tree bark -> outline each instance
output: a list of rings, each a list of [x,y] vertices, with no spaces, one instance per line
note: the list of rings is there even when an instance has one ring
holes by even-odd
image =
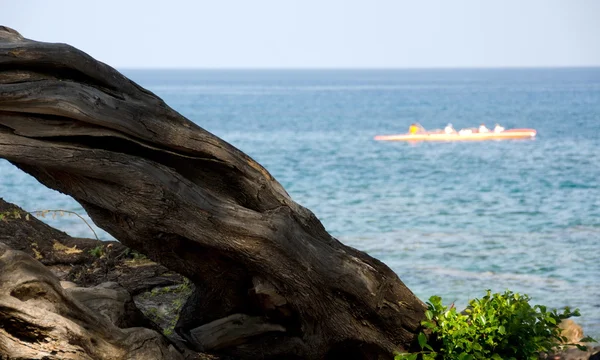
[[[85,359],[120,360],[130,359],[183,360],[184,356],[160,334],[152,330],[141,327],[119,328],[118,325],[128,325],[129,319],[122,317],[127,315],[127,304],[131,303],[131,299],[125,290],[114,284],[113,288],[79,288],[63,289],[58,279],[42,264],[23,252],[11,249],[0,241],[0,359],[78,360]]]
[[[200,349],[204,346],[190,334],[193,330],[239,313],[253,320],[252,324],[260,323],[264,332],[240,331],[240,323],[233,327],[231,333],[252,333],[233,341],[229,333],[227,346],[218,348],[220,352],[244,358],[292,357],[312,359],[345,357],[354,358],[389,357],[395,351],[411,347],[426,307],[386,265],[363,252],[344,245],[330,235],[311,211],[294,202],[279,183],[260,165],[236,148],[199,127],[170,108],[160,99],[103,63],[68,45],[37,42],[25,39],[13,30],[0,27],[0,155],[33,176],[46,186],[70,195],[82,205],[97,225],[104,229],[125,245],[145,254],[153,260],[193,281],[197,290],[184,307],[177,330]]]

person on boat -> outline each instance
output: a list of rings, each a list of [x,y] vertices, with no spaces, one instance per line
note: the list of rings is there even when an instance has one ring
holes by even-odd
[[[488,133],[489,131],[489,129],[485,126],[486,125],[482,123],[479,127],[479,133]]]
[[[499,133],[504,131],[505,129],[505,128],[496,123],[494,129],[494,133]]]
[[[451,123],[447,123],[449,124],[444,128],[444,132],[447,134],[451,134],[456,133],[456,130],[454,129],[452,124]]]
[[[415,123],[414,123],[409,126],[409,130],[408,131],[410,135],[414,135],[418,133],[421,129],[421,126],[419,124]]]

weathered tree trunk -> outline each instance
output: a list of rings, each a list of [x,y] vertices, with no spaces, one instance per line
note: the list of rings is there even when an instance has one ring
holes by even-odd
[[[293,201],[278,182],[261,166],[242,152],[181,116],[153,94],[132,82],[110,67],[67,45],[43,43],[25,39],[12,29],[0,28],[0,156],[7,159],[49,187],[70,195],[82,205],[95,222],[121,242],[193,281],[197,289],[184,308],[178,330],[197,347],[246,358],[286,356],[311,359],[330,358],[368,358],[407,348],[412,343],[424,313],[424,305],[386,265],[362,252],[346,246],[329,235],[314,214]],[[217,329],[227,341],[221,342],[202,329]]]

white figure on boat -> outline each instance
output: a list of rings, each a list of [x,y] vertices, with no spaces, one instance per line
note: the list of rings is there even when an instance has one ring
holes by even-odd
[[[454,129],[452,124],[451,123],[447,123],[449,124],[444,128],[444,132],[447,134],[451,134],[456,133],[456,130]]]
[[[490,130],[486,127],[484,123],[482,123],[479,127],[478,132],[481,133],[488,133],[489,131]]]
[[[504,131],[505,129],[505,128],[501,126],[497,123],[496,122],[494,129],[494,133],[500,133]]]
[[[418,123],[414,123],[409,126],[408,134],[414,135],[418,133],[424,133],[426,132],[425,128]]]

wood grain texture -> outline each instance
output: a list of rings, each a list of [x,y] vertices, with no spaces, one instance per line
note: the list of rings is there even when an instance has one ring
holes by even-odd
[[[283,188],[263,167],[241,151],[191,122],[169,107],[160,99],[103,63],[68,45],[43,43],[25,39],[13,30],[0,27],[0,155],[33,176],[46,186],[70,195],[82,205],[96,223],[125,245],[145,254],[153,260],[191,279],[196,286],[196,292],[184,307],[177,330],[189,339],[190,330],[234,314],[263,317],[265,322],[284,327],[286,336],[273,344],[273,333],[255,336],[221,351],[249,358],[260,353],[263,357],[291,356],[310,359],[338,356],[346,348],[349,358],[369,358],[375,354],[390,357],[393,351],[410,347],[426,307],[386,265],[363,252],[344,245],[329,234],[312,212],[294,202]],[[264,292],[253,291],[257,277],[267,284],[272,301],[266,301]]]

